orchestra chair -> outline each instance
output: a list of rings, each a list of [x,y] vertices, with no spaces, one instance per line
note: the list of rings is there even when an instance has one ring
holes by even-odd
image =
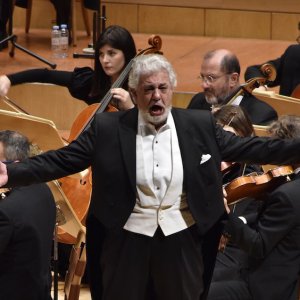
[[[70,34],[71,32],[73,46],[77,46],[77,38],[76,9],[76,0],[71,0],[71,22],[72,26]],[[87,35],[91,37],[91,28],[89,22],[88,12],[86,8],[84,6],[84,1],[80,0],[80,2],[82,13],[84,23]],[[26,9],[26,14],[25,33],[29,33],[31,18],[32,6],[33,0],[28,0],[27,6]]]

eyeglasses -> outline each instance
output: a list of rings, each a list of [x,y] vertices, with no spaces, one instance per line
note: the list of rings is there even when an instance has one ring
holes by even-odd
[[[201,75],[198,76],[199,79],[204,82],[208,84],[212,84],[213,83],[220,78],[229,74],[226,74],[228,73],[220,75],[219,76],[213,75],[206,75],[206,76],[201,74]]]

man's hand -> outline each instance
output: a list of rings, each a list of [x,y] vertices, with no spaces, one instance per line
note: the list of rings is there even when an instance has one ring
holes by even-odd
[[[0,187],[5,185],[8,181],[7,169],[6,164],[5,164],[1,162],[0,163]]]
[[[130,109],[134,107],[134,105],[131,99],[129,92],[122,88],[114,88],[110,90],[114,98],[119,100],[118,109],[122,110],[126,110]]]

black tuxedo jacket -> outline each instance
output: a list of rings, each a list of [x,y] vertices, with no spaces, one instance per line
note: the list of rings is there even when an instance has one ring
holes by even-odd
[[[55,220],[55,204],[50,190],[46,184],[39,184],[26,187],[14,188],[10,194],[4,199],[0,200],[0,299],[11,300],[49,300],[51,285],[50,272],[51,248],[53,236]]]
[[[246,251],[248,252],[250,257],[249,262],[250,266],[249,277],[248,279],[250,292],[254,300],[258,300],[262,299],[267,300],[298,300],[298,291],[299,287],[298,280],[300,272],[300,204],[299,200],[300,186],[300,177],[281,186],[275,190],[269,195],[265,206],[261,212],[257,224],[257,228],[253,229],[246,225],[239,219],[231,215],[226,230],[232,235],[232,239]]]
[[[252,123],[258,125],[265,125],[277,119],[278,116],[276,111],[268,104],[258,99],[250,94],[246,93],[243,97],[242,101],[241,101],[240,105],[248,114]],[[206,100],[203,92],[194,95],[189,104],[187,108],[192,109],[198,109],[211,110],[211,106]]]
[[[274,82],[269,82],[266,84],[270,87],[274,87],[280,85],[279,94],[287,96],[290,96],[294,90],[300,82],[300,44],[296,44],[288,47],[281,57],[268,61],[270,63],[275,67],[276,73],[276,78]],[[254,77],[264,77],[260,70],[261,65],[254,65],[247,68],[245,74],[245,81]]]
[[[123,227],[132,211],[136,200],[136,140],[138,112],[136,108],[122,112],[97,114],[90,127],[85,131],[74,141],[67,146],[56,151],[51,151],[31,158],[23,162],[8,165],[8,186],[29,184],[35,182],[47,181],[81,171],[91,166],[92,172],[92,192],[89,213],[95,216],[105,229],[118,229]],[[240,138],[216,125],[210,112],[197,110],[177,109],[173,108],[172,113],[175,122],[183,164],[184,178],[184,189],[187,195],[187,201],[192,214],[198,226],[199,234],[203,240],[203,252],[205,268],[204,273],[204,282],[208,284],[211,275],[218,244],[220,232],[217,228],[224,213],[222,186],[222,178],[220,170],[220,161],[246,161],[260,164],[271,163],[287,163],[291,161],[300,161],[299,151],[300,145],[300,140],[293,141],[271,140],[262,137]],[[204,156],[211,158],[202,163]]]

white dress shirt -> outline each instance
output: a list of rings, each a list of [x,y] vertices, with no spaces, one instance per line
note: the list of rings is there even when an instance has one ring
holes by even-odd
[[[138,120],[138,130],[136,138],[136,165],[137,193],[136,204],[132,212],[123,229],[133,232],[149,236],[153,236],[159,225],[166,236],[180,231],[187,228],[195,223],[187,205],[185,192],[184,194],[182,190],[183,186],[183,169],[182,162],[175,125],[171,112],[166,123],[157,131],[152,125],[145,122],[140,113]]]

